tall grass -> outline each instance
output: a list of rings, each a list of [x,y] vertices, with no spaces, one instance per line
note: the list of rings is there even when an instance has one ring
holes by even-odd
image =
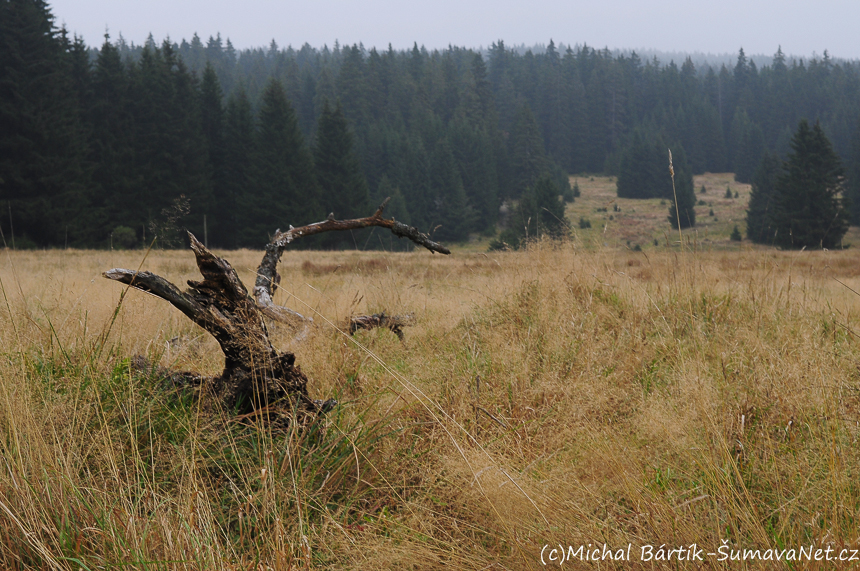
[[[107,335],[122,289],[98,276],[106,267],[138,267],[141,254],[96,252],[2,252],[0,402],[0,569],[331,569],[538,568],[544,544],[673,545],[780,547],[858,545],[860,401],[858,299],[845,285],[860,291],[860,254],[853,252],[689,252],[684,256],[663,247],[635,252],[572,243],[535,242],[526,252],[454,255],[292,252],[283,256],[279,302],[316,318],[308,334],[273,324],[276,345],[295,352],[317,398],[337,397],[342,405],[309,430],[273,433],[245,418],[226,422],[191,391],[176,391],[163,378],[131,368],[130,358],[140,353],[166,367],[218,374],[222,359],[216,343],[164,302],[136,291],[128,292]],[[403,344],[389,330],[361,331],[351,339],[337,329],[352,314],[382,311],[417,314]],[[179,284],[197,273],[190,252],[152,252],[145,266]],[[261,255],[244,251],[226,254],[248,284]],[[651,567],[635,559],[615,568]],[[738,562],[711,562],[710,567],[738,568]],[[773,562],[747,562],[747,567],[772,568]]]

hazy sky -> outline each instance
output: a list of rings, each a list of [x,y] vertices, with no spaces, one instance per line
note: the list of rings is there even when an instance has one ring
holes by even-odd
[[[509,45],[547,43],[551,37],[557,43],[590,45],[596,47],[713,53],[735,53],[742,46],[747,54],[773,54],[780,44],[785,53],[805,57],[828,50],[833,57],[860,58],[860,0],[687,0],[675,2],[664,0],[521,0],[517,2],[493,0],[434,0],[417,3],[400,0],[280,0],[220,0],[49,0],[58,25],[65,23],[69,30],[83,36],[88,45],[100,46],[106,27],[114,40],[121,32],[127,41],[141,45],[150,31],[159,42],[167,36],[178,42],[197,32],[204,41],[219,32],[238,48],[265,46],[274,38],[280,46],[309,44],[315,48],[338,40],[342,45],[363,42],[365,46],[408,48],[415,42],[430,49],[453,45],[471,47],[487,46],[501,38]]]

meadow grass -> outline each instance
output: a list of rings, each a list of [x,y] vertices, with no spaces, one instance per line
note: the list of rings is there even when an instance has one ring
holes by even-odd
[[[677,241],[676,231],[672,231],[667,221],[671,200],[618,198],[617,194],[616,177],[591,175],[570,176],[571,186],[575,183],[580,187],[582,197],[567,205],[566,216],[571,222],[577,238],[588,244],[616,247],[647,247],[656,241],[663,246],[667,241]],[[735,182],[733,173],[705,173],[694,176],[696,227],[689,232],[691,239],[703,248],[730,248],[734,246],[728,239],[736,224],[741,233],[745,233],[746,209],[751,191],[751,185]],[[578,227],[580,217],[590,221],[592,228],[583,230]],[[726,187],[738,194],[738,198],[725,198]],[[707,191],[703,194],[699,191],[704,186]]]
[[[663,244],[640,251],[600,245],[580,235],[564,242],[537,241],[523,251],[485,254],[462,249],[447,257],[423,253],[288,251],[278,268],[283,278],[275,300],[315,319],[307,330],[271,324],[275,346],[295,352],[314,398],[337,398],[341,405],[311,429],[276,434],[239,418],[226,424],[190,391],[177,391],[157,375],[135,372],[129,360],[140,353],[165,367],[218,374],[223,361],[216,342],[161,299],[122,287],[99,276],[106,268],[141,266],[180,284],[198,277],[191,251],[115,252],[0,252],[2,362],[0,368],[0,560],[1,569],[538,569],[543,545],[633,545],[633,562],[602,562],[600,568],[661,568],[638,560],[639,545],[698,545],[714,551],[725,541],[734,548],[860,547],[860,372],[859,327],[860,251],[697,250],[689,232],[687,251]],[[360,331],[351,338],[338,329],[350,315],[383,311],[416,314],[402,343],[388,330]],[[248,285],[262,252],[223,252]],[[706,568],[775,568],[774,562],[710,561]],[[833,563],[811,561],[793,568],[833,568]],[[594,563],[571,561],[568,568],[597,567]],[[685,560],[672,568],[702,568]]]

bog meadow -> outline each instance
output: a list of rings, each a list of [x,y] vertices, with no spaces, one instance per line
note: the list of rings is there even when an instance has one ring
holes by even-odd
[[[705,55],[598,49],[582,43],[433,48],[351,45],[236,47],[226,35],[135,42],[109,33],[90,46],[41,0],[3,0],[0,11],[0,570],[105,570],[476,569],[859,569],[860,554],[860,59],[786,53]]]
[[[218,375],[224,362],[215,340],[164,301],[102,278],[101,271],[117,266],[152,270],[178,284],[198,276],[191,251],[3,251],[0,272],[3,294],[0,417],[3,429],[0,481],[0,556],[3,568],[88,569],[530,569],[542,568],[550,549],[605,545],[614,551],[632,546],[630,560],[567,559],[568,568],[662,568],[666,560],[643,560],[643,546],[667,550],[694,544],[712,553],[703,563],[671,555],[675,568],[851,568],[857,563],[792,559],[776,562],[765,550],[856,549],[860,499],[857,438],[860,431],[860,277],[860,255],[855,247],[839,251],[780,251],[731,242],[725,229],[671,236],[636,250],[627,247],[630,209],[645,233],[646,203],[622,204],[609,222],[608,178],[585,178],[577,208],[590,203],[593,226],[564,240],[536,239],[519,251],[485,253],[485,248],[456,248],[449,257],[416,252],[286,252],[275,301],[314,318],[313,325],[270,325],[274,344],[295,353],[314,398],[338,398],[338,406],[309,427],[275,431],[251,419],[222,420],[189,391],[172,388],[157,372],[139,372],[131,362],[139,354],[167,368]],[[351,315],[383,311],[415,314],[402,342],[386,328],[348,334],[343,325]],[[252,283],[262,251],[223,252],[245,283]],[[717,219],[731,220],[733,203],[713,205]],[[759,557],[738,562],[743,550],[759,550]]]

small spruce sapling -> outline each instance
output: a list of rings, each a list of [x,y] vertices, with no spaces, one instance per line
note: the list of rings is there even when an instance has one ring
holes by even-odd
[[[562,192],[562,197],[565,203],[570,203],[574,202],[576,195],[575,191],[568,186]]]

